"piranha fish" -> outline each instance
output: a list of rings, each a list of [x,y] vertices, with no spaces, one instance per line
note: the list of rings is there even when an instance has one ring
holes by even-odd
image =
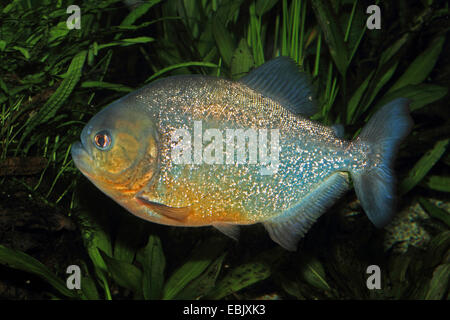
[[[262,223],[272,239],[287,250],[295,251],[298,243],[315,221],[340,197],[350,189],[350,176],[359,201],[368,217],[375,226],[382,227],[390,221],[395,212],[395,181],[392,168],[395,155],[401,142],[409,133],[413,124],[409,112],[409,101],[402,98],[394,100],[377,111],[353,141],[342,139],[339,128],[328,127],[307,118],[316,112],[316,104],[306,75],[300,71],[296,63],[286,57],[278,57],[257,68],[238,81],[198,75],[173,76],[156,81],[114,102],[95,115],[82,130],[81,141],[73,144],[71,152],[75,165],[99,189],[133,214],[148,221],[171,226],[212,226],[236,240],[239,234],[239,225]]]

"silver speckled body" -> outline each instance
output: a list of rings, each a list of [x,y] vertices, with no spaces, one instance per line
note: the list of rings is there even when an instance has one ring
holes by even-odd
[[[198,217],[193,225],[207,225],[214,221],[224,221],[239,224],[250,224],[289,214],[289,210],[300,204],[302,200],[334,174],[342,172],[363,170],[368,164],[367,145],[355,143],[338,138],[332,129],[293,113],[270,98],[264,96],[241,83],[217,78],[201,76],[178,76],[161,80],[139,90],[135,94],[129,95],[112,105],[118,107],[131,106],[141,108],[143,116],[151,117],[155,123],[159,136],[158,146],[159,170],[151,186],[144,192],[149,200],[173,207],[195,207]],[[203,131],[213,127],[224,133],[228,129],[278,129],[280,150],[278,172],[270,175],[260,175],[260,165],[248,164],[174,164],[171,154],[174,144],[171,138],[175,130],[182,128],[193,131],[195,121],[201,121]]]

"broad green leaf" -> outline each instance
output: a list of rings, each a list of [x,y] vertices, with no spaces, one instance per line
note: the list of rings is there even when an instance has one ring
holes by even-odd
[[[412,112],[442,98],[447,94],[448,90],[447,88],[435,85],[427,84],[421,84],[419,85],[409,85],[389,93],[385,94],[380,100],[374,110],[378,110],[378,108],[397,98],[403,97],[411,100],[410,109]]]
[[[390,89],[389,92],[395,91],[397,89],[410,85],[419,84],[425,80],[433,69],[440,54],[445,40],[445,36],[442,36],[435,39],[431,43],[429,47],[413,61],[405,72]]]
[[[142,280],[143,292],[144,299],[160,299],[162,295],[162,292],[164,281],[165,257],[163,252],[161,242],[158,236],[150,235],[148,242],[146,246],[143,250],[143,256],[141,262],[143,266],[143,276]]]
[[[431,189],[444,192],[450,192],[450,177],[446,176],[428,176],[424,181],[424,185]]]
[[[432,279],[431,279],[428,287],[428,291],[425,297],[426,300],[437,300],[444,299],[447,292],[450,279],[450,263],[440,265],[434,270]]]
[[[113,279],[119,286],[126,288],[132,291],[138,297],[142,296],[142,291],[141,287],[142,279],[142,271],[135,266],[129,263],[112,258],[102,251],[100,251],[101,255],[107,266],[107,268]]]
[[[83,88],[98,88],[111,90],[121,92],[132,92],[134,89],[130,87],[120,84],[111,83],[100,81],[86,81],[81,84],[82,89]]]
[[[62,294],[68,297],[73,298],[81,298],[76,292],[77,291],[69,290],[64,282],[51,272],[47,267],[37,260],[23,252],[11,249],[4,246],[0,245],[0,263],[9,267],[31,273],[39,277],[50,284],[54,288]]]
[[[199,277],[195,279],[184,288],[176,297],[176,299],[183,300],[187,300],[198,299],[202,297],[210,291],[214,286],[221,269],[223,261],[225,257],[226,253],[224,253],[212,263],[210,265]]]
[[[234,52],[231,64],[231,71],[233,79],[238,79],[250,71],[255,65],[253,57],[249,47],[248,47],[246,39],[242,39],[239,43],[238,47]]]
[[[430,202],[424,198],[419,198],[419,202],[426,212],[427,212],[433,217],[440,220],[446,224],[450,227],[450,213],[442,209],[437,207]]]
[[[271,275],[271,268],[273,263],[284,253],[277,248],[277,249],[264,252],[256,257],[251,261],[240,265],[234,268],[227,273],[224,278],[221,279],[213,290],[207,295],[206,299],[220,299],[231,294],[267,278]]]
[[[353,123],[355,119],[355,115],[357,114],[359,102],[360,102],[362,97],[366,90],[374,74],[374,71],[372,71],[358,88],[354,93],[350,99],[348,104],[347,111],[347,119],[346,123],[348,124]]]
[[[61,42],[57,40],[61,40],[67,36],[67,34],[72,30],[68,29],[66,21],[62,21],[57,24],[57,25],[50,29],[50,32],[49,39],[47,40],[51,47],[59,44]]]
[[[344,41],[344,35],[341,29],[341,27],[334,15],[333,9],[330,2],[325,0],[311,0],[311,3],[320,26],[324,34],[325,40],[327,43],[332,57],[341,75],[345,76],[349,61],[349,51],[345,42]]]
[[[207,297],[209,299],[220,299],[224,297],[269,277],[271,273],[270,265],[265,262],[250,262],[241,265],[235,268],[228,273],[223,279],[221,279],[217,285]]]
[[[210,240],[201,244],[195,248],[193,254],[187,259],[189,260],[179,268],[170,276],[165,285],[163,291],[163,299],[174,299],[180,291],[193,280],[200,276],[217,257],[221,253],[223,252],[224,247],[224,243]]]
[[[329,290],[331,289],[327,282],[326,283],[325,271],[320,261],[313,257],[308,257],[304,256],[300,268],[300,273],[303,279],[309,284],[317,288],[324,290]]]
[[[404,34],[404,35],[388,48],[382,52],[380,59],[380,64],[381,66],[385,64],[390,61],[391,58],[396,55],[403,46],[409,40],[409,36],[408,34]]]
[[[389,266],[389,277],[392,283],[391,287],[392,295],[397,299],[401,299],[404,295],[406,291],[409,287],[409,283],[406,274],[412,260],[412,257],[407,255],[400,255],[391,258]]]
[[[235,47],[232,36],[226,28],[221,21],[215,20],[213,22],[213,34],[222,59],[227,66],[230,66],[233,54]]]
[[[406,194],[408,192],[422,180],[429,171],[437,162],[445,152],[448,145],[450,139],[446,139],[437,142],[432,149],[428,151],[425,155],[423,155],[410,171],[405,179],[401,183],[399,188],[402,195]]]
[[[427,249],[426,255],[423,259],[426,264],[428,268],[434,268],[438,265],[442,263],[445,253],[449,250],[450,246],[450,231],[447,230],[440,233],[433,238],[430,242]]]
[[[391,78],[395,72],[396,69],[398,65],[398,61],[392,65],[388,70],[379,77],[377,75],[375,83],[375,88],[370,92],[370,96],[362,111],[365,112],[370,105],[372,103],[376,96],[383,87]],[[373,80],[372,83],[374,82]]]
[[[91,277],[87,276],[83,276],[81,280],[81,289],[87,300],[99,300],[100,298],[97,288],[94,281]]]

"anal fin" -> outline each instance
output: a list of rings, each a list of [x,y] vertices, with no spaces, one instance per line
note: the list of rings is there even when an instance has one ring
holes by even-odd
[[[279,216],[263,223],[271,238],[274,241],[287,250],[296,252],[298,241],[302,238],[317,219],[340,197],[349,189],[349,178],[347,173],[339,172],[332,175],[328,178],[314,190],[311,192],[296,205],[284,212]]]
[[[233,239],[237,241],[239,240],[239,238],[240,230],[238,225],[226,223],[222,223],[216,222],[211,225],[221,232]]]

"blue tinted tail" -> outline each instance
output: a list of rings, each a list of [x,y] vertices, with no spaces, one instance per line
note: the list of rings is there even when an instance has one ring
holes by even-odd
[[[401,142],[409,133],[412,127],[413,123],[409,113],[409,101],[403,98],[399,98],[389,103],[383,107],[372,117],[359,136],[354,143],[364,143],[370,145],[369,157],[371,166],[368,169],[360,171],[352,172],[352,177],[356,193],[364,210],[374,225],[378,227],[382,227],[390,221],[395,211],[395,178],[393,172],[393,164],[397,150]]]

